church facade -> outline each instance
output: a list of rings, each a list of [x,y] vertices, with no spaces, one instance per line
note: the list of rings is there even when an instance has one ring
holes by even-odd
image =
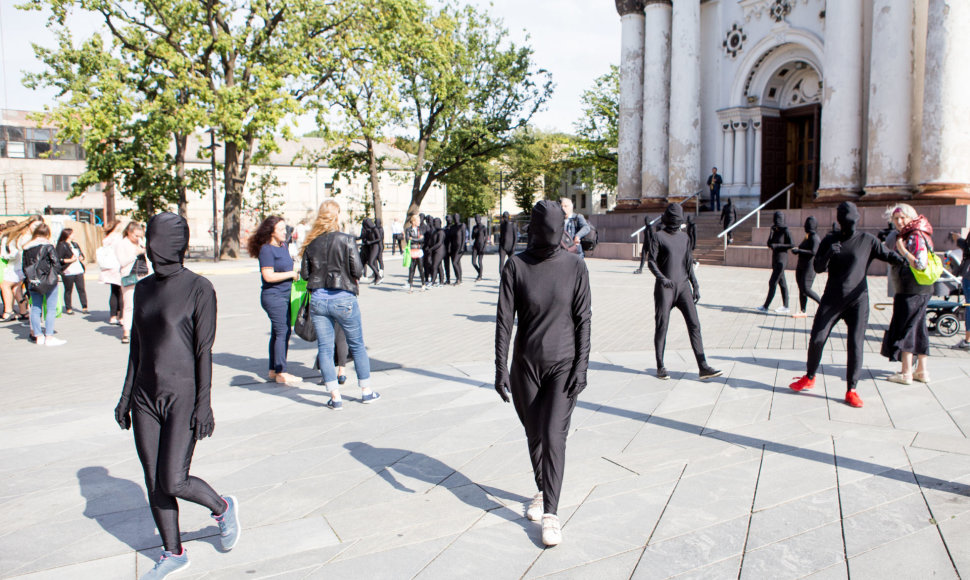
[[[682,199],[698,191],[707,199],[706,178],[715,166],[723,177],[722,201],[731,196],[741,208],[753,208],[790,184],[792,209],[852,200],[865,204],[883,204],[904,198],[920,204],[970,204],[970,109],[965,102],[970,94],[970,1],[961,0],[615,0],[621,20],[621,84],[619,125],[617,211],[653,210],[670,200]],[[785,207],[784,195],[771,206]]]

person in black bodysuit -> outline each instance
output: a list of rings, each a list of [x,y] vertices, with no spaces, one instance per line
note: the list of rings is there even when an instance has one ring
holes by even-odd
[[[475,225],[472,230],[472,264],[477,273],[476,282],[482,280],[484,270],[482,262],[488,236],[488,229],[482,222],[482,216],[476,214],[475,219]]]
[[[723,230],[725,230],[736,222],[737,222],[737,211],[733,203],[731,198],[728,198],[727,203],[723,206],[719,220]],[[733,241],[733,230],[727,234],[727,244],[730,245]]]
[[[361,253],[362,263],[371,268],[374,278],[372,284],[379,285],[383,279],[380,274],[379,267],[379,257],[381,252],[380,239],[380,235],[373,220],[366,218],[363,222],[363,227],[361,237]]]
[[[820,239],[817,233],[817,222],[814,217],[810,216],[806,219],[804,227],[806,235],[804,239],[797,248],[792,248],[791,252],[799,256],[796,268],[796,282],[799,292],[799,312],[795,313],[793,317],[801,318],[806,316],[807,303],[809,298],[819,304],[820,296],[811,288],[816,276],[813,265],[813,261],[819,247]]]
[[[511,257],[513,253],[516,240],[518,233],[515,224],[510,218],[509,212],[504,212],[501,219],[500,226],[499,257],[500,267],[500,275],[505,263],[506,259]]]
[[[690,244],[690,250],[692,253],[696,250],[697,238],[697,229],[693,214],[688,214],[686,218],[686,231]]]
[[[651,241],[654,231],[651,225],[651,219],[649,215],[645,215],[644,218],[644,230],[643,228],[644,238],[641,251],[640,264],[638,268],[634,272],[634,274],[642,274],[644,266],[647,260],[649,254]]]
[[[360,260],[364,267],[364,272],[366,276],[367,267],[370,266],[370,244],[368,241],[370,234],[370,230],[373,226],[373,222],[369,219],[365,219],[362,223],[360,233],[355,239],[360,242],[359,254]],[[375,278],[377,273],[374,270]]]
[[[648,263],[648,267],[656,278],[654,293],[655,311],[655,349],[657,365],[657,377],[666,381],[669,377],[664,364],[664,352],[671,310],[676,307],[680,310],[687,324],[690,341],[699,369],[699,376],[702,380],[719,376],[721,371],[712,368],[707,364],[702,342],[700,324],[695,305],[700,300],[699,285],[694,274],[692,255],[689,248],[689,240],[686,233],[680,230],[683,223],[683,212],[680,205],[673,203],[668,205],[661,220],[664,229],[652,235]]]
[[[526,513],[530,520],[542,519],[542,539],[546,546],[556,545],[562,540],[557,511],[564,469],[566,440],[572,413],[578,396],[586,387],[590,340],[591,299],[587,267],[580,256],[564,251],[560,246],[566,217],[559,204],[545,199],[537,203],[531,214],[527,250],[511,258],[502,272],[497,312],[495,345],[496,367],[495,389],[505,402],[509,402],[509,391],[519,419],[525,428],[535,480],[538,491]],[[518,322],[510,371],[507,365],[509,344],[516,315]]]
[[[116,421],[124,430],[134,426],[135,446],[144,471],[150,507],[165,550],[151,577],[161,577],[188,564],[187,556],[180,542],[177,497],[207,507],[220,525],[223,549],[230,550],[239,538],[237,502],[233,496],[220,496],[204,480],[188,475],[196,441],[211,436],[215,425],[210,400],[212,369],[212,349],[216,328],[216,296],[212,284],[206,279],[184,268],[182,264],[189,240],[189,227],[184,219],[172,213],[161,213],[152,218],[147,229],[147,256],[152,261],[155,273],[139,281],[135,299],[129,361],[121,398],[115,410]]]
[[[428,287],[431,287],[435,276],[435,272],[432,267],[433,265],[433,252],[430,251],[430,247],[433,243],[434,235],[433,217],[429,215],[425,215],[422,229],[426,245],[423,257],[424,277],[423,283]]]
[[[775,211],[773,221],[773,225],[767,243],[772,252],[771,262],[772,272],[769,282],[769,291],[764,305],[758,308],[759,312],[767,312],[775,294],[776,286],[780,286],[783,303],[783,307],[776,309],[777,313],[789,313],[789,294],[784,270],[787,266],[788,252],[793,246],[793,242],[785,221],[784,213],[780,211]]]
[[[448,238],[450,241],[450,251],[447,259],[451,262],[455,275],[455,285],[460,285],[462,282],[462,275],[461,260],[465,251],[465,242],[467,227],[462,221],[459,214],[456,213],[452,215],[453,224],[447,233]]]
[[[442,227],[441,218],[434,218],[432,225],[433,228],[431,236],[432,241],[428,251],[431,255],[431,272],[430,276],[431,282],[434,286],[440,286],[445,283],[444,278],[444,269],[442,264],[445,257],[445,245],[446,233]]]
[[[452,215],[448,214],[446,217],[446,223],[444,227],[445,238],[444,239],[444,252],[443,263],[445,275],[445,285],[451,285],[451,257],[453,253],[453,244],[452,233],[454,226],[454,221]]]
[[[383,259],[383,255],[385,240],[385,234],[381,218],[376,218],[374,222],[378,240],[376,254],[378,267],[379,265],[381,279],[383,278],[385,269]]]
[[[825,344],[836,322],[844,320],[848,333],[846,378],[847,384],[846,403],[854,407],[861,407],[864,403],[855,391],[862,365],[865,330],[868,322],[869,310],[869,300],[866,274],[869,264],[875,259],[898,265],[904,264],[905,260],[897,254],[888,250],[872,234],[856,231],[856,226],[860,218],[857,207],[852,202],[842,202],[837,209],[839,231],[827,235],[821,242],[814,260],[814,269],[818,274],[828,270],[829,276],[812,327],[809,345],[806,374],[791,384],[790,388],[796,391],[807,390],[813,387]]]

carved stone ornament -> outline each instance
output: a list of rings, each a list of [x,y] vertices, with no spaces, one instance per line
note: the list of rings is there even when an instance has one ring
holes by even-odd
[[[774,0],[770,9],[770,17],[776,22],[781,22],[792,10],[792,0]]]
[[[726,52],[730,57],[735,58],[742,49],[747,37],[742,28],[735,22],[727,33],[726,38],[722,41],[722,45]]]
[[[793,9],[798,0],[739,0],[738,3],[744,11],[745,22],[750,22],[754,19],[760,20],[762,16],[767,15],[776,22],[781,22]],[[807,4],[810,0],[801,0],[801,4]]]
[[[631,14],[642,14],[644,10],[644,0],[615,0],[615,3],[617,11],[620,16],[625,16]]]

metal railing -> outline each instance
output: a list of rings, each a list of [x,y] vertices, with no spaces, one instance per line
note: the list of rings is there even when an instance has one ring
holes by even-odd
[[[688,201],[698,196],[706,190],[701,189],[690,196],[676,203],[681,206]],[[648,226],[642,226],[630,235],[630,237],[635,237],[639,235]],[[649,222],[649,225],[652,226],[662,218],[662,214]],[[699,212],[699,201],[695,206],[695,217]]]
[[[791,183],[785,187],[766,201],[762,203],[742,218],[720,233],[717,237],[723,237],[724,241],[724,248],[726,253],[728,242],[727,234],[753,215],[756,217],[756,228],[760,228],[760,211],[770,203],[783,194],[786,194],[786,210],[790,208],[790,192],[795,184]]]

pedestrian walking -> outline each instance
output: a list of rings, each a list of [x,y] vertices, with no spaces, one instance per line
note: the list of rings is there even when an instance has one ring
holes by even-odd
[[[120,264],[118,261],[114,246],[122,240],[122,223],[115,219],[104,226],[104,236],[101,247],[98,251],[96,256],[99,269],[99,282],[109,286],[109,293],[108,324],[120,324],[123,313],[123,294],[121,284]]]
[[[80,247],[74,239],[74,230],[70,228],[64,228],[61,233],[56,248],[56,252],[60,263],[62,280],[64,287],[64,313],[68,315],[74,315],[72,303],[73,291],[76,287],[83,314],[88,312],[87,300],[84,277],[85,270],[84,263],[85,257]]]
[[[410,219],[410,225],[405,231],[406,243],[410,249],[411,262],[409,266],[407,287],[410,294],[413,290],[414,286],[414,274],[416,269],[419,274],[419,287],[423,290],[428,290],[425,281],[425,273],[423,263],[423,246],[425,242],[425,236],[422,231],[421,226],[421,217],[413,214]]]
[[[472,239],[472,264],[477,273],[476,282],[482,280],[484,271],[483,264],[483,258],[486,248],[489,235],[487,226],[483,224],[483,220],[481,215],[475,215],[475,224],[472,229],[471,235]]]
[[[44,222],[38,222],[30,241],[23,246],[22,259],[23,274],[30,298],[30,325],[31,335],[39,346],[60,346],[67,342],[54,336],[56,313],[58,298],[58,279],[61,271],[55,248],[50,239],[50,229]],[[43,316],[43,329],[41,324]]]
[[[796,318],[802,318],[807,316],[807,304],[809,299],[813,300],[816,304],[820,303],[820,297],[812,288],[816,275],[813,265],[814,258],[820,245],[820,239],[817,233],[817,220],[810,215],[804,223],[805,237],[797,248],[792,248],[791,252],[797,255],[796,275],[796,282],[799,292],[799,311],[791,315]]]
[[[776,288],[780,288],[783,302],[782,306],[774,310],[779,313],[789,313],[789,295],[785,272],[787,266],[788,252],[794,246],[789,230],[785,223],[785,214],[780,211],[775,211],[772,226],[767,243],[768,247],[771,251],[771,264],[772,272],[769,282],[769,290],[765,302],[757,310],[763,312],[767,312],[774,297]]]

